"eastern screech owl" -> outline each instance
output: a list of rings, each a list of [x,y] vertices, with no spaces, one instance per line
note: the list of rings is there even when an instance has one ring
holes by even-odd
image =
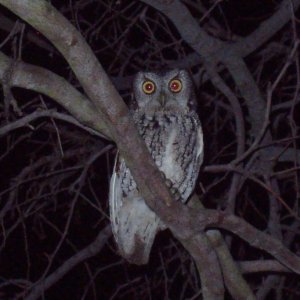
[[[187,71],[176,69],[164,73],[152,72],[139,72],[134,79],[133,86],[134,101],[131,110],[134,121],[138,129],[159,169],[163,172],[166,178],[166,183],[170,188],[175,200],[180,198],[182,202],[186,202],[194,188],[203,156],[203,136],[200,121],[195,110],[196,100],[191,78]],[[129,262],[137,264],[144,264],[148,262],[150,252],[156,233],[165,227],[158,217],[145,203],[139,192],[136,184],[122,157],[117,156],[113,173],[111,180],[109,200],[112,229],[121,255],[126,258]]]

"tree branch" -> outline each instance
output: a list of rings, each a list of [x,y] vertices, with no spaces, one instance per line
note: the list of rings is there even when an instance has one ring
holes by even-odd
[[[198,243],[197,236],[191,235],[191,228],[189,224],[189,213],[185,215],[184,220],[180,218],[182,204],[172,202],[172,197],[162,178],[143,141],[140,137],[130,117],[126,106],[113,86],[103,69],[82,37],[70,23],[54,8],[48,2],[35,0],[0,0],[0,2],[33,26],[50,40],[65,57],[89,97],[95,105],[100,116],[111,136],[117,144],[120,151],[132,173],[147,204],[158,214],[165,224],[169,226],[175,235],[181,239],[188,237],[192,240],[187,245],[192,247],[187,249],[193,256],[197,264],[201,265],[203,260],[194,247],[196,242],[197,247],[206,251],[204,247]],[[217,260],[213,264],[202,266],[202,274],[206,279],[207,286],[203,287],[205,299],[222,299],[224,291],[222,283],[222,277]],[[212,279],[211,274],[216,274]],[[186,227],[181,225],[185,223]]]
[[[70,65],[94,105],[87,110],[81,111],[80,106],[72,111],[73,102],[64,102],[65,107],[80,120],[87,120],[86,111],[96,110],[93,115],[91,127],[97,130],[101,129],[116,142],[132,173],[147,204],[158,214],[165,224],[170,227],[175,236],[179,238],[193,256],[198,266],[202,267],[204,287],[204,299],[221,299],[223,295],[222,278],[219,270],[219,266],[214,255],[209,256],[209,264],[203,258],[208,255],[211,248],[206,244],[201,235],[206,227],[223,228],[235,233],[255,247],[266,251],[271,254],[286,266],[300,274],[300,259],[284,247],[280,242],[261,232],[237,217],[212,210],[193,210],[179,203],[172,202],[172,198],[145,146],[138,134],[133,123],[128,115],[126,107],[88,46],[79,34],[64,17],[59,14],[52,6],[45,1],[31,0],[0,0],[0,2],[20,16],[46,36],[59,49]],[[192,46],[202,40],[195,36],[191,36]],[[204,51],[208,51],[212,44],[202,46]],[[8,65],[2,69],[0,65],[0,70],[5,70]],[[103,121],[100,126],[97,121]],[[206,291],[211,291],[211,295]]]
[[[18,61],[15,62],[0,51],[0,81],[4,84],[5,71],[9,70],[11,75],[9,85],[32,90],[43,94],[53,99],[60,104],[79,120],[82,123],[109,137],[109,133],[96,111],[94,105],[83,95],[72,86],[63,78],[46,69],[28,64]],[[4,132],[5,128],[0,130]]]
[[[25,299],[28,300],[32,300],[36,299],[46,290],[56,283],[60,279],[69,272],[75,267],[79,264],[87,259],[96,255],[100,252],[111,235],[111,228],[108,224],[98,235],[94,241],[89,245],[71,257],[67,260],[58,268],[43,280],[41,281],[37,281],[34,285],[34,287],[30,293]]]

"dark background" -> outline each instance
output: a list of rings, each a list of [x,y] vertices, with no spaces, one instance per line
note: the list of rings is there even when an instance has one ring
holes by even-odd
[[[91,243],[99,232],[108,222],[108,186],[116,150],[112,142],[94,136],[72,124],[49,118],[41,118],[0,137],[0,194],[1,220],[0,299],[14,299],[42,277],[51,257],[52,262],[46,276],[50,274],[78,251]],[[205,166],[226,164],[236,157],[236,143],[234,113],[227,100],[208,80],[201,60],[182,38],[169,20],[162,14],[138,1],[50,1],[83,35],[126,102],[130,101],[130,83],[134,74],[140,70],[155,70],[180,66],[186,68],[193,74],[199,103],[199,114],[203,125],[205,142],[205,165],[200,175],[196,190],[205,207],[225,209],[232,177],[230,172],[210,173]],[[116,247],[112,237],[99,254],[76,267],[45,292],[45,299],[200,299],[200,282],[194,265],[189,255],[167,230],[158,235],[152,250],[150,262],[145,266],[136,266],[126,263],[116,252]],[[299,192],[299,155],[296,150],[299,146],[299,73],[297,61],[291,65],[273,93],[270,131],[272,135],[272,145],[278,145],[284,149],[290,147],[295,150],[293,160],[276,163],[271,175],[283,171],[287,172],[277,177],[280,198],[297,213]],[[277,11],[280,1],[221,1],[204,20],[200,21],[203,16],[203,8],[207,13],[214,1],[183,1],[199,24],[211,35],[230,44],[249,35]],[[0,50],[10,57],[47,68],[65,78],[82,92],[81,87],[63,57],[40,33],[0,5]],[[294,24],[288,23],[263,45],[246,57],[245,62],[264,96],[269,84],[275,81],[287,60],[299,29],[299,19]],[[249,178],[244,179],[238,190],[235,212],[257,228],[268,232],[269,211],[268,190]],[[51,109],[68,114],[62,107],[46,96],[18,88],[12,88],[13,96],[22,115],[11,105],[7,110],[1,93],[0,112],[1,126],[8,124],[39,109]],[[254,291],[266,289],[265,299],[299,299],[299,275],[276,273],[278,282],[265,288],[264,283],[271,273],[246,274],[246,280]],[[294,252],[299,252],[299,223],[280,203],[279,208],[280,227],[284,237],[284,244]],[[270,257],[265,253],[258,251],[239,239],[231,240],[231,253],[236,260],[256,260]],[[248,147],[253,139],[250,135],[251,121],[244,101],[227,71],[221,69],[220,74],[225,82],[236,94],[241,104],[246,122],[246,137]],[[252,170],[251,174],[259,180],[264,180],[263,175]],[[14,26],[21,29],[12,34],[5,43],[1,44],[10,34]],[[63,240],[54,258],[52,255],[63,236]]]

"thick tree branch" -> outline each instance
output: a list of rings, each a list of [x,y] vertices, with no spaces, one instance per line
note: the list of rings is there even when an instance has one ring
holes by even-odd
[[[219,230],[207,230],[206,234],[214,249],[217,254],[221,266],[225,284],[229,292],[234,299],[255,299],[255,298],[249,286],[242,276],[240,270],[232,257],[226,244]],[[203,205],[195,194],[192,198],[187,205],[193,209],[204,209]]]
[[[50,97],[60,104],[73,115],[82,123],[89,127],[93,128],[109,137],[109,133],[97,113],[93,104],[83,95],[72,86],[63,78],[46,69],[10,59],[0,51],[0,80],[3,84],[8,84],[11,86],[20,87],[38,92]],[[6,83],[4,78],[6,72],[10,72],[10,82]],[[4,132],[5,128],[1,128],[1,132]]]
[[[248,273],[267,272],[291,272],[291,270],[278,262],[279,261],[271,260],[260,260],[256,261],[244,261],[238,262],[239,266],[240,266],[241,270],[244,274]]]
[[[252,246],[259,249],[263,250],[267,252],[273,256],[280,262],[287,267],[300,275],[300,257],[294,254],[290,251],[278,240],[274,238],[269,235],[262,232],[251,225],[242,219],[236,216],[213,210],[198,210],[194,213],[198,214],[197,218],[198,220],[198,227],[196,224],[196,228],[211,228],[216,227],[225,229],[235,234],[248,243]],[[194,220],[197,224],[196,218]]]

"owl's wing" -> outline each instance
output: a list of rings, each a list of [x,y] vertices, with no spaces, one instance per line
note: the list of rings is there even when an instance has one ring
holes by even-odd
[[[151,248],[156,234],[160,226],[160,220],[148,207],[138,193],[136,185],[131,176],[129,169],[127,168],[123,159],[117,155],[113,172],[110,184],[110,192],[109,196],[110,214],[112,229],[120,254],[130,262],[137,264],[146,264],[148,261]]]
[[[197,179],[200,167],[203,160],[203,135],[200,121],[195,112],[186,117],[178,120],[177,121],[168,132],[164,140],[165,144],[163,150],[163,156],[160,169],[172,183],[172,187],[180,193],[182,202],[186,202],[194,189]]]
[[[201,124],[199,120],[197,120],[198,125],[197,126],[197,141],[196,145],[197,151],[197,164],[199,164],[199,169],[203,162],[204,150],[203,133]]]

